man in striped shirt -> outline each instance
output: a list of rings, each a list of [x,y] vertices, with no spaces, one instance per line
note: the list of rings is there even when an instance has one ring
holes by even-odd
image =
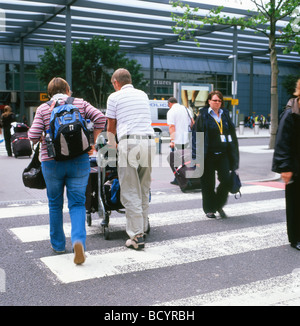
[[[126,210],[126,217],[127,221],[126,230],[130,239],[126,241],[126,247],[138,250],[144,248],[144,234],[148,229],[148,218],[149,196],[151,181],[151,167],[155,153],[154,131],[151,126],[151,117],[149,101],[147,94],[140,90],[134,88],[132,84],[131,76],[128,70],[122,68],[115,71],[112,76],[111,81],[116,92],[110,95],[107,101],[107,108],[106,115],[108,119],[108,142],[110,146],[115,146],[115,135],[117,135],[118,141],[118,174],[121,192],[121,201]]]

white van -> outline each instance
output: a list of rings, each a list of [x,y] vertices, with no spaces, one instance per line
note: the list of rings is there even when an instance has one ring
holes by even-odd
[[[169,128],[167,124],[167,113],[169,109],[167,100],[150,100],[151,117],[152,121],[152,126],[155,132],[159,132],[161,135],[166,137],[169,136]]]

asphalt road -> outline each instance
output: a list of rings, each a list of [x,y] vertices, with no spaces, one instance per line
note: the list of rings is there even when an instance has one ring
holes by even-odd
[[[237,200],[231,195],[225,209],[230,218],[213,220],[205,218],[201,206],[201,193],[183,194],[178,187],[169,184],[173,177],[169,166],[153,168],[152,199],[150,210],[151,231],[147,239],[145,251],[139,253],[123,248],[126,239],[124,215],[112,212],[110,240],[104,240],[97,214],[93,214],[93,225],[87,228],[87,260],[83,266],[75,266],[72,262],[71,244],[68,238],[66,255],[55,255],[50,248],[47,227],[48,223],[47,204],[44,191],[25,189],[19,179],[22,170],[30,160],[1,157],[1,181],[0,220],[1,235],[0,240],[0,305],[43,305],[72,305],[103,306],[99,314],[100,321],[112,318],[112,306],[116,313],[121,306],[154,306],[173,305],[177,307],[204,305],[288,305],[299,304],[298,282],[295,274],[299,269],[299,253],[288,245],[285,224],[284,190],[281,182],[275,180],[275,175],[270,171],[272,152],[267,149],[268,139],[241,139],[241,166],[239,171],[243,184],[241,198]],[[65,212],[66,233],[68,229],[69,216]],[[194,308],[195,318],[201,319],[201,314]],[[140,320],[151,318],[140,316]]]

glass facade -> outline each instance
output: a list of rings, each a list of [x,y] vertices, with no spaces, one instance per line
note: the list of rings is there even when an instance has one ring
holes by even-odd
[[[10,64],[6,63],[4,64],[0,64],[0,108],[5,105],[10,104],[13,110],[16,114],[18,119],[20,119],[19,115],[20,107],[20,65],[16,64]],[[24,86],[25,94],[24,92],[25,106],[27,114],[29,114],[28,109],[30,107],[36,107],[40,105],[40,93],[46,92],[46,86],[42,85],[38,80],[37,75],[35,71],[37,65],[30,65],[26,64],[28,65],[24,65]]]
[[[20,91],[20,65],[14,64],[0,64],[1,77],[0,78],[0,92],[7,91]],[[45,90],[45,86],[40,83],[38,79],[35,71],[36,69],[36,65],[24,65],[24,72],[25,76],[24,81],[24,87],[25,91],[29,91],[38,92]]]
[[[212,84],[214,89],[220,90],[225,96],[231,96],[231,82],[232,78],[231,75],[219,74],[190,74],[185,74],[173,72],[168,72],[168,79],[158,79],[162,75],[159,73],[154,73],[154,84],[153,97],[158,100],[167,99],[173,95],[173,82],[183,82],[205,84]],[[149,73],[144,71],[145,78],[148,82],[148,87],[146,91],[150,94],[150,79],[148,75]]]

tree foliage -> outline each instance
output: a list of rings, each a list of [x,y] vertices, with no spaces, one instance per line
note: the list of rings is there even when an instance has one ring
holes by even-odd
[[[223,7],[216,7],[209,11],[208,15],[202,16],[199,13],[200,9],[197,7],[193,8],[179,1],[170,1],[174,7],[179,7],[185,10],[182,14],[176,14],[172,13],[172,17],[176,24],[173,29],[175,33],[179,34],[179,39],[193,38],[201,47],[196,38],[197,31],[207,25],[217,25],[239,26],[241,30],[251,29],[268,37],[271,69],[271,128],[270,148],[273,148],[275,143],[275,137],[278,126],[278,96],[277,85],[279,69],[278,68],[276,44],[282,45],[282,51],[286,54],[292,51],[296,51],[300,54],[300,18],[298,6],[299,6],[299,0],[271,0],[268,2],[260,0],[250,0],[255,5],[256,10],[245,17],[233,17],[222,14]],[[279,24],[279,21],[289,18],[285,25]]]
[[[143,75],[140,71],[141,66],[134,60],[130,60],[126,58],[125,53],[121,53],[119,47],[119,42],[115,41],[111,41],[101,36],[96,36],[88,41],[79,40],[81,41],[72,44],[72,90],[74,95],[80,97],[84,98],[96,107],[105,107],[106,101],[109,94],[114,91],[110,81],[112,72],[121,67],[128,69],[132,76],[133,83],[136,87],[144,89],[146,84],[143,80]],[[40,56],[41,61],[37,69],[38,78],[46,86],[53,77],[60,77],[65,78],[65,46],[61,43],[56,42],[50,47],[46,47],[44,55]]]
[[[250,0],[256,6],[256,13],[248,11],[250,16],[244,17],[233,17],[222,14],[223,6],[215,7],[205,16],[200,16],[198,7],[193,8],[179,1],[170,1],[174,7],[179,7],[184,9],[183,15],[171,13],[172,17],[176,24],[173,28],[173,31],[178,34],[180,39],[184,39],[193,37],[198,29],[208,25],[218,24],[222,25],[239,26],[243,30],[247,28],[253,29],[257,32],[262,33],[269,38],[274,34],[275,41],[282,44],[286,52],[295,51],[300,52],[300,18],[298,6],[299,6],[299,0],[272,0],[267,3],[260,0]],[[290,18],[288,23],[276,32],[277,23],[286,18]]]

